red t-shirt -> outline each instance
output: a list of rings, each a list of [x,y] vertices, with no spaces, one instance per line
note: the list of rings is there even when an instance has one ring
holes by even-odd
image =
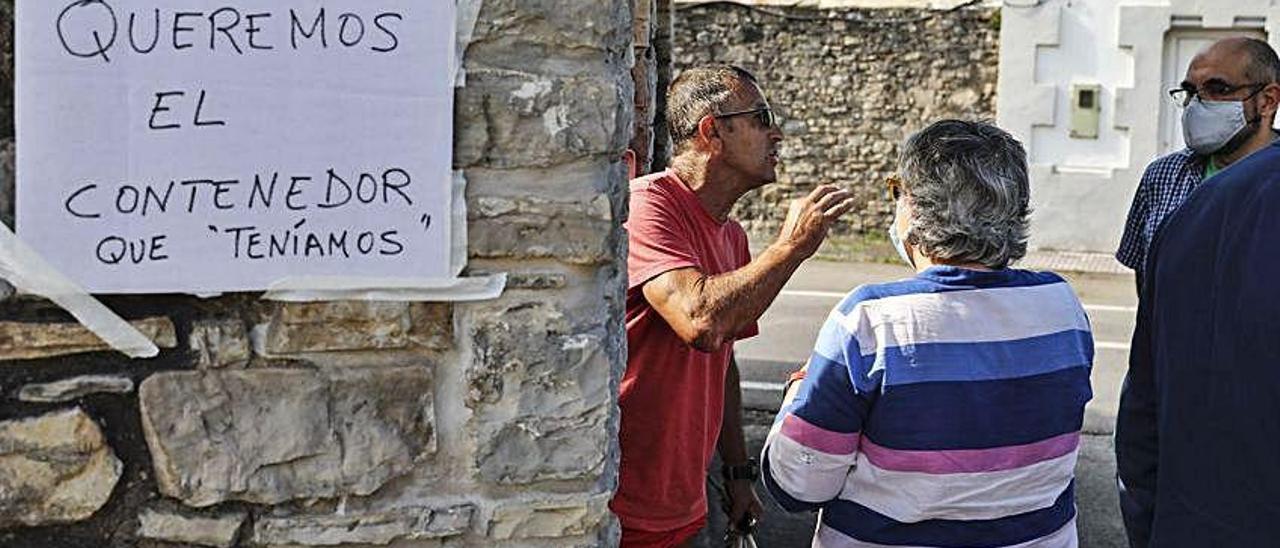
[[[723,415],[724,381],[733,346],[731,341],[708,354],[687,346],[643,296],[642,286],[658,275],[676,269],[691,267],[712,276],[739,269],[750,261],[746,234],[735,221],[720,223],[710,216],[687,186],[670,170],[631,181],[630,189],[629,244],[626,322],[629,358],[620,389],[621,427],[621,454],[620,487],[610,506],[626,528],[650,531],[669,531],[688,525],[706,514],[705,473],[715,450]],[[739,335],[739,339],[756,335],[757,327],[753,325]]]

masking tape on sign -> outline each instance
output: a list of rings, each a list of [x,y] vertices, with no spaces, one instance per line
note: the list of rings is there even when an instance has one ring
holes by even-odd
[[[0,223],[0,276],[7,280],[17,289],[23,292],[42,296],[59,305],[112,348],[133,358],[147,358],[157,356],[160,350],[152,341],[134,327],[49,264],[36,252],[20,240],[9,227]]]
[[[463,61],[466,50],[472,39],[482,5],[482,0],[456,0],[456,23],[455,33],[456,39],[454,63],[454,87],[464,87],[466,83],[466,73]]]
[[[348,300],[458,302],[486,300],[499,297],[506,285],[506,273],[486,276],[459,278],[448,280],[399,278],[315,277],[290,277],[273,284],[261,298],[268,300],[298,302]]]

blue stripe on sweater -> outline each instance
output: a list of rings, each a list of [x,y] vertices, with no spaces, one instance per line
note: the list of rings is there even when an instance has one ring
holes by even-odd
[[[1083,417],[1082,408],[1092,396],[1088,367],[1073,367],[1050,373],[1014,379],[986,381],[932,382],[891,387],[878,397],[875,406],[863,427],[863,434],[875,443],[888,448],[910,450],[981,449],[1026,444],[1081,429]]]
[[[926,382],[949,381],[978,381],[1011,379],[1048,373],[1072,367],[1089,367],[1092,362],[1092,336],[1088,331],[1070,330],[1018,340],[966,343],[927,343],[881,349],[880,359],[884,361],[884,384],[889,387]],[[875,356],[865,356],[862,360],[871,361]]]
[[[789,410],[812,425],[834,432],[849,433],[861,431],[872,396],[855,390],[851,383],[849,370],[841,363],[814,354],[810,359],[807,375],[790,406],[779,414],[780,419]]]

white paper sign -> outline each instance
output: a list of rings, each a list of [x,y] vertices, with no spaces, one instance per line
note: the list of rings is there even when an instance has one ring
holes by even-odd
[[[262,289],[286,276],[449,277],[454,1],[448,0],[18,0],[16,21],[18,178],[17,199],[18,234],[59,269],[92,293],[211,292]]]

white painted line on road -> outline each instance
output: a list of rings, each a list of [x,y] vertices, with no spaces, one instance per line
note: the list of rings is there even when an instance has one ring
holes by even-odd
[[[780,392],[784,389],[785,385],[782,383],[769,382],[751,381],[744,381],[740,381],[741,388],[745,390],[755,390]]]
[[[801,290],[784,290],[779,293],[784,296],[806,297],[821,298],[840,299],[846,296],[847,293],[821,291]]]
[[[804,290],[783,290],[780,295],[787,296],[830,299],[837,300],[844,298],[847,294],[838,292]],[[1086,311],[1099,312],[1136,313],[1137,309],[1133,306],[1108,305],[1084,303],[1082,306]]]
[[[1133,306],[1123,306],[1107,305],[1089,304],[1087,303],[1082,305],[1087,311],[1102,312],[1137,313],[1137,308]]]
[[[1095,341],[1095,349],[1122,350],[1126,351],[1130,350],[1130,344],[1126,343],[1102,341]]]

